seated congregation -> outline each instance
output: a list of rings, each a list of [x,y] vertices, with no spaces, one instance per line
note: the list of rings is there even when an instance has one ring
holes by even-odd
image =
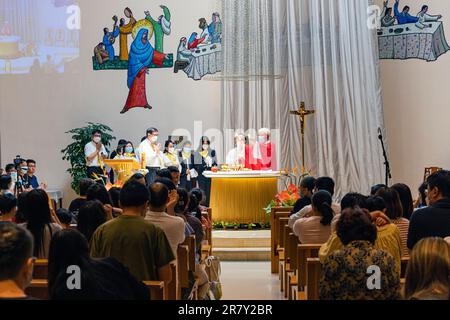
[[[272,241],[272,273],[279,273],[280,287],[286,298],[294,300],[312,299],[335,300],[388,300],[403,299],[426,300],[449,300],[450,258],[450,171],[441,170],[429,176],[424,184],[419,188],[420,196],[414,201],[409,187],[404,184],[396,184],[390,187],[379,185],[373,186],[369,197],[355,192],[346,194],[339,203],[333,203],[333,197],[335,186],[333,179],[326,177],[317,178],[307,177],[302,180],[300,188],[301,197],[293,207],[273,208],[271,215]]]
[[[55,211],[47,193],[41,188],[18,194],[18,200],[13,193],[3,192],[0,196],[0,299],[105,300],[172,300],[181,299],[206,300],[218,298],[215,280],[206,264],[211,252],[211,211],[202,205],[202,190],[194,189],[189,193],[184,189],[177,188],[169,178],[159,176],[154,183],[147,187],[144,175],[136,174],[120,189],[113,188],[108,191],[105,186],[90,179],[81,179],[79,186],[81,195],[70,204],[69,210],[59,209]],[[75,281],[72,288],[68,288],[69,279],[78,272],[80,276],[79,282]]]

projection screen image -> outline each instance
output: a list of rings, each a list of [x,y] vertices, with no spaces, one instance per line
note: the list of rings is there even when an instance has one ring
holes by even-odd
[[[79,17],[75,0],[0,0],[0,75],[39,73],[63,73],[65,64],[79,57],[79,22]]]

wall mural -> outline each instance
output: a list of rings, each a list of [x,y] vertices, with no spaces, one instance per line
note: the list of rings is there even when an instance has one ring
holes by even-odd
[[[222,21],[219,13],[216,12],[212,14],[212,19],[210,23],[204,18],[199,18],[199,32],[192,32],[189,38],[181,37],[177,53],[177,60],[175,63],[174,72],[178,73],[179,70],[183,70],[189,78],[197,81],[202,79],[205,75],[212,74],[222,71],[223,64],[222,55]]]
[[[150,69],[167,68],[173,68],[173,54],[164,54],[164,37],[171,35],[171,14],[169,8],[162,5],[163,14],[156,20],[152,17],[149,11],[145,11],[145,18],[137,21],[131,9],[127,7],[124,11],[125,18],[119,20],[117,16],[113,16],[113,26],[111,30],[106,26],[103,30],[103,40],[94,48],[93,65],[94,70],[104,71],[105,70],[128,70],[127,83],[129,90],[128,98],[121,112],[122,114],[127,112],[133,108],[139,108],[152,109],[147,99],[146,90],[146,75],[149,74]],[[130,39],[131,34],[132,41],[130,49],[128,51],[128,42]],[[119,55],[115,55],[117,47],[119,50]],[[149,43],[154,38],[154,44]],[[117,37],[119,40],[117,46]]]
[[[421,59],[429,62],[435,61],[442,55],[449,51],[450,47],[446,41],[442,19],[442,15],[430,15],[428,5],[423,5],[419,13],[415,16],[410,14],[411,10],[410,6],[406,5],[400,10],[400,0],[394,0],[393,7],[389,7],[389,0],[384,2],[384,7],[380,19],[380,28],[378,31],[380,59],[398,59],[402,60],[411,59]]]

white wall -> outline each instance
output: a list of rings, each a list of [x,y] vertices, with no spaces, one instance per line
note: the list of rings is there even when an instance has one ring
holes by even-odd
[[[450,52],[447,52],[435,62],[427,62],[420,60],[382,60],[381,65],[381,73],[386,126],[388,134],[390,157],[394,182],[402,182],[406,183],[416,190],[423,179],[424,168],[430,166],[438,166],[450,169],[450,150],[449,146],[450,128],[449,122],[450,116]],[[447,41],[450,43],[450,0],[440,0],[426,1],[420,0],[401,0],[400,9],[405,5],[409,5],[414,16],[421,9],[422,4],[428,4],[430,14],[442,14]],[[382,1],[376,2],[382,5]]]
[[[34,158],[38,163],[38,177],[52,186],[66,191],[66,204],[74,195],[70,188],[70,176],[65,172],[69,164],[61,160],[60,150],[71,142],[70,136],[66,135],[65,131],[83,125],[87,122],[100,122],[113,127],[116,138],[129,138],[137,144],[144,135],[148,127],[154,126],[159,127],[163,141],[174,129],[185,128],[193,133],[194,121],[202,121],[204,130],[220,127],[220,83],[209,81],[192,81],[182,72],[174,74],[173,69],[151,70],[147,80],[147,94],[149,103],[155,108],[151,111],[136,108],[123,116],[119,114],[126,100],[128,94],[126,70],[93,72],[91,60],[94,46],[103,39],[103,27],[112,28],[112,17],[115,13],[122,18],[125,6],[131,7],[137,19],[144,18],[144,10],[149,10],[155,18],[163,11],[158,7],[162,2],[172,10],[172,35],[165,38],[165,53],[176,53],[180,38],[198,29],[198,19],[204,17],[210,20],[211,13],[216,10],[214,1],[204,0],[187,1],[173,0],[131,0],[125,1],[93,0],[80,0],[82,26],[80,38],[80,58],[66,68],[65,74],[40,77],[28,76],[0,76],[0,106],[1,162],[2,166],[10,162],[18,154],[28,158]],[[117,40],[116,53],[119,49]]]

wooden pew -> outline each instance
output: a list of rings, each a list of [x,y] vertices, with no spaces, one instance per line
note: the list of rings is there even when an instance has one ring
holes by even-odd
[[[144,283],[147,287],[150,293],[151,300],[166,300],[165,296],[167,296],[165,283],[161,281],[144,281]]]
[[[181,300],[181,290],[189,287],[189,249],[187,245],[179,245],[177,251],[177,267],[178,271],[177,292],[177,300]]]
[[[195,268],[196,250],[196,240],[194,235],[190,235],[190,236],[186,238],[184,243],[182,244],[188,246],[189,251],[188,254],[188,262],[189,270],[193,272],[195,272]]]
[[[307,279],[306,292],[306,300],[319,300],[319,289],[322,266],[320,262],[319,258],[307,258],[307,270],[306,275]]]
[[[270,215],[271,233],[271,273],[279,273],[279,255],[277,250],[279,245],[279,217],[289,217],[290,213],[293,208],[291,207],[283,207],[279,208],[273,208]]]
[[[48,260],[46,259],[37,259],[34,264],[33,269],[33,279],[47,279],[48,277]]]
[[[307,283],[307,258],[317,258],[319,250],[322,244],[298,244],[297,247],[297,278],[294,280],[297,280],[297,287],[293,282],[291,290],[292,299],[302,300],[306,300],[305,290]]]
[[[284,285],[286,289],[285,292],[285,298],[291,299],[291,288],[290,284],[294,279],[296,275],[297,265],[297,252],[298,238],[295,234],[291,232],[290,226],[286,226],[285,235],[287,235],[285,241],[286,246],[285,267],[285,276],[284,274],[285,283]]]
[[[166,296],[165,296],[164,300],[170,300],[172,301],[177,300],[177,264],[175,261],[171,263],[170,264],[172,279],[172,280],[167,286],[167,288],[165,288],[165,292]]]
[[[279,228],[278,236],[279,238],[277,242],[279,243],[277,250],[278,256],[279,266],[278,270],[279,274],[280,286],[280,291],[283,292],[284,290],[284,284],[285,278],[284,280],[285,268],[286,251],[285,248],[285,236],[286,230],[289,230],[288,224],[289,218],[287,217],[282,217],[278,219],[278,230]]]
[[[47,279],[33,279],[30,284],[25,290],[25,292],[28,296],[43,300],[49,300],[48,283]]]

